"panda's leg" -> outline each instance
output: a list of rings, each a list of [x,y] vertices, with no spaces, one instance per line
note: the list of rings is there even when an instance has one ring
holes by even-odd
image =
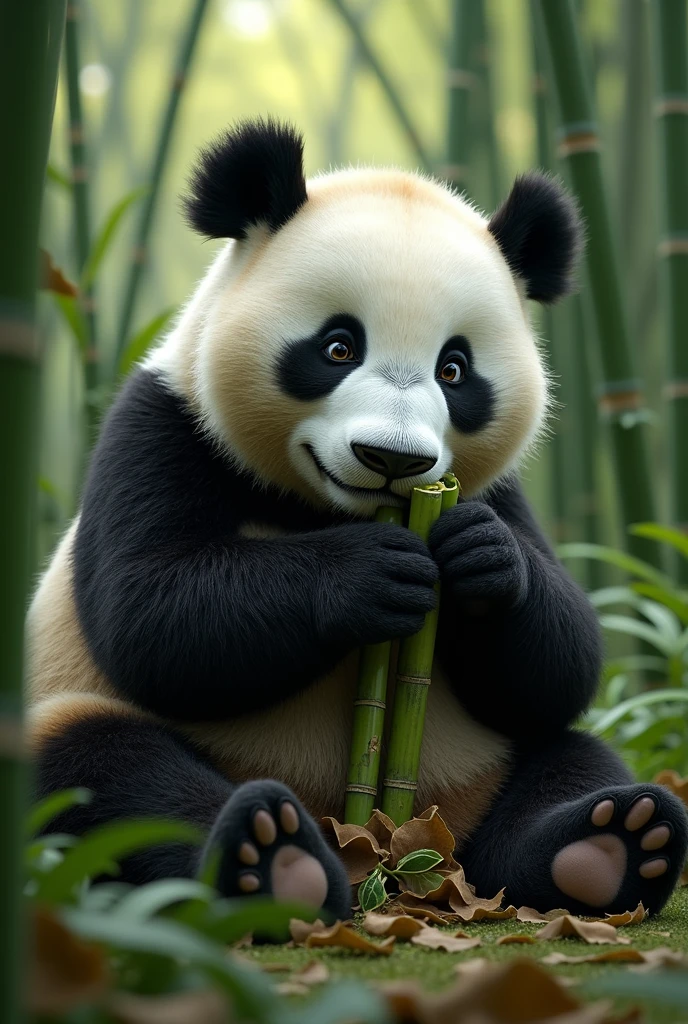
[[[547,745],[519,753],[510,776],[486,820],[457,855],[479,895],[491,895],[505,885],[508,903],[531,906],[543,912],[561,906],[575,913],[617,912],[635,908],[640,901],[654,914],[661,909],[673,891],[685,861],[688,844],[688,819],[683,804],[664,787],[635,782],[619,758],[604,743],[584,733],[564,732]]]
[[[30,737],[34,752],[38,797],[70,787],[85,787],[93,792],[92,802],[71,808],[50,824],[50,830],[78,834],[115,819],[160,816],[192,823],[208,834],[204,849],[174,843],[136,853],[124,861],[122,878],[136,884],[170,876],[195,877],[212,850],[220,849],[218,886],[223,895],[270,894],[281,900],[299,900],[323,909],[338,917],[348,917],[351,909],[351,891],[343,865],[327,845],[316,824],[288,787],[267,779],[232,785],[195,749],[166,726],[134,712],[127,704],[109,699],[75,694],[56,697],[37,706],[30,718]]]

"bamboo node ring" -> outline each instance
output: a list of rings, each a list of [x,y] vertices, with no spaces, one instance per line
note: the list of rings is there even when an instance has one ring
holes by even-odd
[[[431,684],[431,677],[423,676],[399,675],[396,677],[398,681],[413,684],[428,686]]]
[[[389,788],[411,791],[416,791],[418,787],[417,783],[401,780],[393,780],[385,778],[383,782],[384,787]]]
[[[374,787],[355,784],[348,784],[346,787],[346,793],[362,793],[368,795],[377,796],[377,789]]]
[[[363,706],[370,706],[379,708],[385,711],[387,706],[386,703],[380,700],[372,699],[366,699],[362,698],[360,699],[356,699],[353,703],[354,707]]]

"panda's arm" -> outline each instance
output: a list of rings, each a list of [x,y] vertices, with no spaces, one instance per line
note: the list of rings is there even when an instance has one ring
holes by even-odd
[[[405,529],[374,523],[332,525],[292,497],[264,493],[254,480],[234,471],[206,437],[184,405],[150,372],[139,371],[126,385],[106,421],[90,467],[74,549],[74,591],[82,630],[94,660],[117,690],[131,700],[165,716],[193,720],[213,719],[261,710],[306,687],[359,645],[415,632],[434,603],[433,586],[439,573],[426,547]],[[263,540],[240,536],[239,525],[262,519],[298,532]]]
[[[544,733],[571,723],[588,707],[594,696],[601,666],[601,637],[596,615],[586,596],[554,556],[536,522],[516,480],[509,479],[494,488],[486,502],[467,502],[459,506],[453,519],[443,517],[431,544],[446,584],[440,616],[438,651],[442,664],[464,706],[479,720],[514,739]]]

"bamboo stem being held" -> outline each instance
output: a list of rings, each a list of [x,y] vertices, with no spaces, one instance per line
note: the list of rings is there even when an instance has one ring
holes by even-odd
[[[561,119],[559,154],[568,164],[571,180],[586,221],[587,231],[586,261],[588,285],[599,339],[603,381],[598,392],[598,406],[601,417],[608,423],[611,435],[620,511],[624,525],[654,519],[654,493],[646,444],[646,417],[641,384],[635,370],[626,317],[619,267],[603,180],[599,137],[573,0],[540,0],[554,85],[558,96]],[[652,562],[657,560],[657,553],[647,541],[632,537],[628,544],[635,554]]]
[[[438,603],[435,609],[427,615],[422,629],[416,635],[402,640],[399,647],[395,694],[383,791],[382,810],[399,826],[412,817],[419,770],[426,706],[431,677],[439,610],[439,584],[437,584]],[[455,478],[447,474],[441,483],[413,490],[408,527],[427,543],[432,526],[443,512],[456,503],[459,493],[459,485]]]
[[[0,3],[0,90],[5,100],[0,107],[0,138],[6,141],[0,166],[0,466],[3,499],[0,503],[0,565],[3,571],[0,592],[0,846],[0,1021],[4,1024],[17,1024],[24,1020],[23,1003],[25,982],[23,921],[21,911],[24,880],[23,860],[26,775],[22,744],[23,625],[30,580],[30,556],[38,457],[39,349],[35,319],[40,212],[65,15],[65,0],[33,0],[29,3]]]
[[[150,182],[151,186],[143,205],[124,300],[118,334],[117,363],[121,357],[128,339],[142,277],[148,258],[147,246],[179,106],[207,6],[209,0],[193,0],[187,24],[183,33],[176,62],[169,96],[161,124]]]
[[[686,186],[688,171],[688,61],[687,14],[684,0],[654,0],[653,6],[657,51],[656,64],[657,74],[655,111],[660,131],[663,231],[658,251],[661,262],[660,279],[664,294],[664,330],[669,378],[664,391],[668,405],[671,496],[671,517],[676,527],[688,533],[688,474],[686,470],[685,446],[688,435],[688,275],[688,193]],[[688,582],[688,561],[679,557],[676,567],[682,583]]]
[[[364,825],[372,814],[376,801],[381,749],[385,717],[387,684],[392,642],[367,645],[361,651],[358,688],[355,701],[350,763],[346,793],[344,821],[351,824]],[[380,507],[375,518],[377,522],[403,525],[403,512],[401,508]]]

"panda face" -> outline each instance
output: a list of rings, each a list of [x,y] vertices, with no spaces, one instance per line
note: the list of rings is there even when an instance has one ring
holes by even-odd
[[[444,471],[454,470],[468,495],[492,482],[524,454],[540,431],[547,402],[546,378],[524,310],[524,300],[486,220],[440,185],[399,172],[348,171],[325,176],[308,184],[308,201],[277,233],[255,226],[244,241],[229,243],[181,324],[193,338],[192,371],[194,399],[210,432],[234,461],[266,482],[292,490],[316,503],[370,516],[380,504],[402,503],[413,487],[437,480]]]

